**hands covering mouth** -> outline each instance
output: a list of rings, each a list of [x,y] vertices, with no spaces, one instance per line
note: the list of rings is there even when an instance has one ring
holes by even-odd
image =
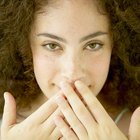
[[[73,140],[90,140],[97,139],[97,135],[98,136],[98,140],[128,140],[125,135],[121,132],[112,119],[106,111],[102,105],[93,93],[89,88],[89,87],[82,82],[78,80],[76,81],[75,81],[73,85],[67,82],[61,82],[60,86],[62,93],[63,94],[60,94],[56,100],[56,103],[62,113],[63,117],[58,115],[59,116],[55,116],[54,120],[55,124],[58,128],[62,134],[65,139],[69,140],[70,137]]]
[[[80,99],[84,104],[86,107],[87,105],[80,93],[76,87],[75,84],[76,81],[72,83],[69,82],[65,80],[65,81],[60,82],[60,90],[62,90],[63,86],[67,85],[66,84],[70,86],[71,86],[71,87],[76,94],[77,94]],[[67,100],[67,98],[63,93],[64,98]],[[88,87],[90,87],[89,85]]]

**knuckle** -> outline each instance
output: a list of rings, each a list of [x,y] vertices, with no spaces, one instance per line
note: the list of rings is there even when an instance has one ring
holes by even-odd
[[[90,130],[89,134],[88,134],[90,139],[93,140],[99,140],[100,138],[100,133],[99,135],[98,130]]]
[[[104,125],[100,128],[102,129],[102,133],[110,137],[114,136],[113,135],[114,128],[107,125]]]

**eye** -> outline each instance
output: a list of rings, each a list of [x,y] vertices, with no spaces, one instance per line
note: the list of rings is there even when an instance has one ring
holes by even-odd
[[[52,43],[48,43],[41,45],[46,49],[50,51],[53,51],[62,50],[60,46],[58,44]]]
[[[96,51],[102,48],[103,46],[103,44],[101,43],[88,43],[85,48],[85,49],[93,51]]]

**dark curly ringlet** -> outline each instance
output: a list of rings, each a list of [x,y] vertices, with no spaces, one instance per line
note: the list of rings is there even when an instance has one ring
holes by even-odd
[[[2,116],[4,102],[3,95],[4,91],[8,91],[12,93],[16,99],[17,104],[18,108],[30,107],[30,103],[37,98],[41,91],[35,79],[34,73],[33,71],[32,56],[29,39],[29,35],[34,21],[36,12],[40,11],[42,7],[48,4],[48,0],[0,0],[0,111]],[[140,40],[140,0],[98,0],[100,5],[105,8],[108,15],[110,19],[112,39],[113,39],[113,49],[111,63],[108,78],[101,92],[102,95],[109,101],[114,103],[118,105],[127,106],[133,111],[136,107],[140,105]]]
[[[129,107],[132,111],[138,106],[140,105],[140,7],[140,1],[138,0],[133,0],[135,1],[129,0],[100,0],[101,3],[105,8],[107,12],[110,19],[111,25],[111,30],[113,41],[113,49],[111,63],[110,69],[107,81],[104,86],[102,90],[102,92],[108,100],[112,103],[120,105]]]

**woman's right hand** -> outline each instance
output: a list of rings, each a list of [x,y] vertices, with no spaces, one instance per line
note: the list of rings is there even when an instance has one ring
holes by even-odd
[[[23,121],[19,123],[16,122],[16,103],[14,97],[9,93],[5,93],[5,103],[3,117],[1,128],[1,140],[54,140],[63,139],[61,132],[58,130],[55,124],[53,119],[56,114],[61,114],[57,107],[57,106],[54,101],[55,101],[56,96],[55,96],[51,98],[38,109],[32,114]]]

